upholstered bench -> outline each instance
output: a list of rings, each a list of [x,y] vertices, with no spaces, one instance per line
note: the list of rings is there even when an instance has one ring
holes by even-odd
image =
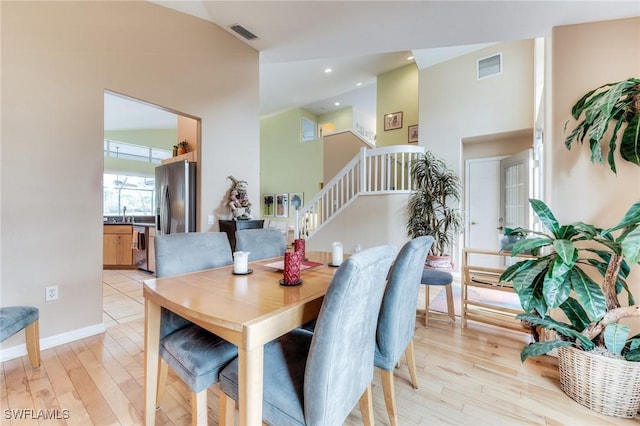
[[[425,268],[422,275],[421,284],[425,285],[425,306],[424,325],[428,327],[429,307],[429,286],[445,286],[447,305],[448,317],[455,323],[455,310],[453,300],[452,285],[453,277],[451,273],[433,268]]]
[[[26,306],[15,306],[11,307],[0,307],[0,342],[4,341],[25,328],[27,352],[33,369],[39,368],[41,364],[40,358],[39,335],[39,312],[38,308]]]

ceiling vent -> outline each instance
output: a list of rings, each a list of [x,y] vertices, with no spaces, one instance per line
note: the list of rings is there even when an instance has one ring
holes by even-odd
[[[230,26],[230,29],[245,39],[249,41],[259,38],[257,36],[242,26],[238,24],[234,24]]]
[[[477,78],[478,80],[502,74],[502,53],[498,53],[487,57],[481,58],[477,60]]]

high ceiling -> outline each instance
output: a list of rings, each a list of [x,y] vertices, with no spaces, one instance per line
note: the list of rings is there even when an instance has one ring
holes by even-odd
[[[262,115],[268,115],[294,107],[307,106],[318,113],[330,110],[339,94],[356,95],[358,82],[363,87],[374,83],[377,75],[406,64],[411,53],[420,69],[492,43],[547,36],[555,26],[640,16],[640,0],[572,1],[555,0],[547,1],[455,1],[335,1],[331,0],[313,1],[214,1],[208,0],[176,1],[154,0],[157,4],[208,20],[227,30],[260,52],[260,103]],[[235,24],[239,24],[259,37],[254,41],[246,41],[228,28]],[[328,66],[334,70],[328,74],[323,72]],[[348,105],[347,95],[340,106]]]

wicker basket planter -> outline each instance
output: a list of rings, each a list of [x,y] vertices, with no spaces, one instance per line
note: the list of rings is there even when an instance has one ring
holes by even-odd
[[[631,362],[619,359],[610,358],[569,347],[560,347],[558,351],[561,389],[575,401],[599,413],[611,416],[626,418],[634,418],[640,409],[640,362]]]

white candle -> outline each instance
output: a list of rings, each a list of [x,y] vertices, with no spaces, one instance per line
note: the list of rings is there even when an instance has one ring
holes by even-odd
[[[333,244],[332,242],[332,265],[336,266],[341,265],[341,264],[343,260],[343,248],[342,243],[338,242],[334,242]]]
[[[234,259],[234,273],[239,274],[246,274],[248,271],[248,258],[249,252],[244,252],[240,251],[233,253]]]

